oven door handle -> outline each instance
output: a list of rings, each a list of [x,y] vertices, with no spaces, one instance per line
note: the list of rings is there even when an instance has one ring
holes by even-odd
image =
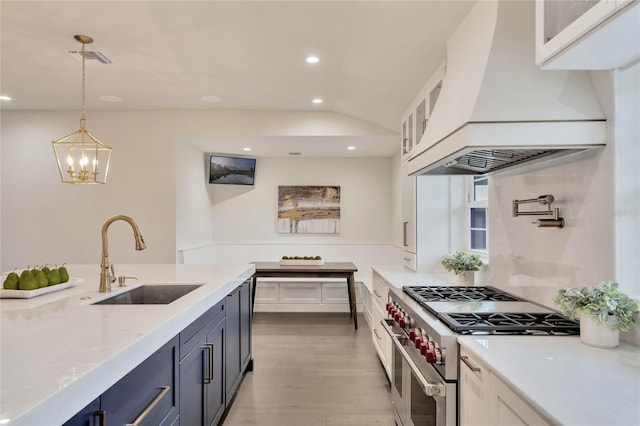
[[[390,334],[393,342],[401,354],[405,362],[407,362],[424,393],[429,396],[440,397],[446,397],[446,388],[444,383],[430,383],[424,378],[415,364],[406,351],[404,347],[399,340],[397,334],[391,334],[392,332],[386,323],[382,321],[384,327]]]

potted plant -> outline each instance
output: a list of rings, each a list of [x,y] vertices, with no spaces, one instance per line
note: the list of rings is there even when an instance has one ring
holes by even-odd
[[[474,276],[473,272],[478,271],[484,265],[479,255],[461,252],[457,252],[453,256],[445,257],[441,262],[445,269],[449,272],[453,271],[456,276],[459,276],[463,284],[473,285],[474,280]]]
[[[637,314],[640,310],[640,303],[630,298],[618,289],[618,282],[602,282],[597,288],[585,287],[581,289],[569,288],[561,289],[553,300],[555,304],[559,306],[563,313],[573,319],[580,319],[580,336],[583,343],[593,346],[605,348],[612,348],[617,346],[619,342],[619,332],[629,330],[635,323]]]

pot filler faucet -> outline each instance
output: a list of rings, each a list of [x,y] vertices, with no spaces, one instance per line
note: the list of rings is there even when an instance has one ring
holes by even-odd
[[[115,276],[112,264],[111,266],[108,259],[108,248],[107,231],[110,225],[115,221],[122,220],[130,224],[133,230],[135,241],[135,250],[142,250],[146,248],[146,245],[135,221],[130,217],[123,215],[117,215],[108,219],[104,224],[101,231],[102,243],[102,252],[100,270],[100,277],[99,292],[102,293],[110,292],[111,283],[115,281]]]

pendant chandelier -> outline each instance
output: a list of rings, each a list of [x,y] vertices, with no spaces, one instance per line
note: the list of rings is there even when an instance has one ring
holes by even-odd
[[[80,129],[62,138],[52,142],[60,176],[63,183],[78,184],[106,184],[112,149],[86,130],[85,105],[85,45],[93,43],[93,39],[85,35],[75,35],[74,39],[82,44],[81,60],[82,64],[82,109],[80,123]]]

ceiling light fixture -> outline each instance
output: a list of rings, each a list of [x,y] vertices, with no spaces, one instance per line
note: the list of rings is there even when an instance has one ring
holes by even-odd
[[[12,99],[10,96],[2,95],[0,95],[0,100],[8,101]]]
[[[312,101],[312,103],[316,104],[320,104],[324,101],[322,99],[318,98],[314,98]]]
[[[82,44],[82,109],[80,123],[80,129],[62,138],[52,142],[53,148],[62,182],[74,184],[106,184],[112,148],[103,143],[86,130],[85,105],[85,45],[93,43],[93,39],[85,35],[75,35],[74,39]],[[61,163],[66,161],[66,167]]]
[[[350,146],[346,148],[349,150],[354,150],[357,148],[354,146]]]
[[[319,58],[316,56],[315,56],[311,55],[313,56],[309,56],[306,58],[306,62],[309,63],[314,64],[319,62]]]
[[[250,147],[247,147],[243,148],[243,151],[251,151],[251,148]]]

